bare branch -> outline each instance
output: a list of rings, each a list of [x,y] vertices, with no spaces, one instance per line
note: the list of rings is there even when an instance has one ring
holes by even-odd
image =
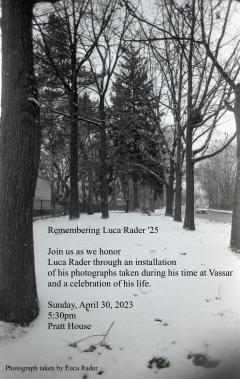
[[[199,162],[203,160],[208,159],[215,156],[216,155],[220,153],[229,146],[236,137],[237,133],[235,132],[229,140],[220,148],[213,152],[206,155],[204,155],[194,159],[194,163]]]

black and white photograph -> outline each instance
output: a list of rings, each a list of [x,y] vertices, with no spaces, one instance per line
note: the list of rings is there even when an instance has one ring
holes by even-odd
[[[0,379],[126,379],[240,379],[240,373],[240,38],[240,0],[0,0],[0,92],[1,96],[0,117]]]

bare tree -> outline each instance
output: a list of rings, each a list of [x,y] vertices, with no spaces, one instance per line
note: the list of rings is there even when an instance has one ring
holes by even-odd
[[[161,40],[156,39],[152,28],[151,33],[148,39],[152,53],[159,67],[161,73],[164,89],[161,103],[166,112],[171,114],[172,124],[171,138],[164,138],[163,142],[169,155],[169,170],[168,180],[166,184],[166,215],[173,216],[173,198],[175,193],[174,221],[181,221],[181,200],[182,178],[182,165],[185,152],[183,144],[183,138],[186,127],[186,112],[187,108],[186,99],[187,68],[186,59],[184,48],[184,44],[179,45],[178,39],[169,39],[167,33],[174,33],[180,37],[184,35],[187,31],[187,27],[181,17],[176,17],[167,1],[159,5],[161,9],[162,24],[164,28]],[[169,21],[170,13],[174,18],[174,29]]]
[[[109,218],[108,203],[109,190],[108,185],[108,176],[107,153],[108,150],[107,133],[106,98],[110,87],[112,78],[122,51],[122,46],[123,38],[129,26],[130,22],[128,19],[128,11],[121,12],[117,1],[112,1],[113,15],[109,23],[101,35],[96,45],[96,55],[92,55],[89,59],[89,62],[94,80],[98,97],[98,106],[100,125],[100,150],[99,154],[100,162],[101,201],[101,206],[102,218]],[[95,16],[94,8],[91,13],[92,15],[92,28],[94,32],[93,36],[96,40],[96,32],[99,22],[99,18]]]

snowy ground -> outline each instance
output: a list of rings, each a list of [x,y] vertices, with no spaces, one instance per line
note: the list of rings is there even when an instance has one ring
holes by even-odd
[[[28,328],[17,327],[0,323],[0,378],[68,378],[96,378],[100,376],[105,379],[203,379],[207,378],[240,379],[239,349],[240,345],[240,260],[228,250],[230,231],[230,225],[197,220],[197,232],[189,232],[182,229],[182,225],[177,223],[159,213],[151,216],[136,214],[112,213],[109,220],[101,220],[99,214],[92,216],[83,215],[78,222],[62,218],[42,220],[34,222],[37,279],[41,311],[37,320]],[[177,277],[144,277],[151,282],[151,287],[143,288],[132,287],[108,288],[48,288],[47,284],[49,280],[47,263],[49,247],[61,249],[122,249],[120,259],[159,259],[176,260],[177,266],[158,266],[157,270],[168,272],[168,268],[180,272]],[[77,322],[93,325],[91,330],[47,330],[48,300],[59,302],[67,301],[78,304],[82,301],[110,300],[112,305],[118,300],[133,301],[133,309],[103,309],[77,310]],[[58,227],[74,227],[78,224],[80,226],[121,228],[125,225],[146,228],[150,226],[158,226],[159,232],[155,234],[107,234],[98,236],[92,235],[60,235],[56,236],[47,234],[48,226]],[[209,269],[234,271],[231,277],[210,276]],[[197,271],[197,277],[184,277],[180,275],[183,269]],[[91,336],[104,334],[114,321],[104,345],[100,346],[101,336],[95,337]],[[31,372],[23,372],[23,366],[37,367]],[[96,370],[81,370],[81,366],[96,367]],[[73,346],[68,345],[86,337],[91,337]],[[206,270],[207,276],[200,277],[200,271]],[[57,366],[64,367],[62,374],[57,371]],[[13,366],[15,370],[6,370],[6,365]],[[39,371],[45,366],[54,370]],[[104,257],[102,259],[114,260],[118,257]],[[129,279],[135,282],[142,277]],[[66,367],[72,367],[72,371],[66,371]],[[111,282],[120,278],[111,278]]]

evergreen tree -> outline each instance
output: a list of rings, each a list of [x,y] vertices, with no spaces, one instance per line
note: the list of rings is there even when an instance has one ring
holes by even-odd
[[[113,92],[112,99],[113,105],[114,121],[112,131],[112,137],[116,162],[119,169],[123,187],[127,186],[130,178],[133,183],[133,209],[139,208],[139,200],[138,191],[140,182],[144,185],[149,185],[156,190],[161,190],[162,184],[161,180],[162,175],[162,171],[160,163],[160,145],[156,138],[157,130],[156,122],[154,120],[153,113],[156,102],[153,89],[153,83],[149,79],[147,62],[140,54],[139,50],[132,47],[125,49],[119,72],[116,76],[116,80],[113,85]],[[125,196],[126,202],[130,200]]]

